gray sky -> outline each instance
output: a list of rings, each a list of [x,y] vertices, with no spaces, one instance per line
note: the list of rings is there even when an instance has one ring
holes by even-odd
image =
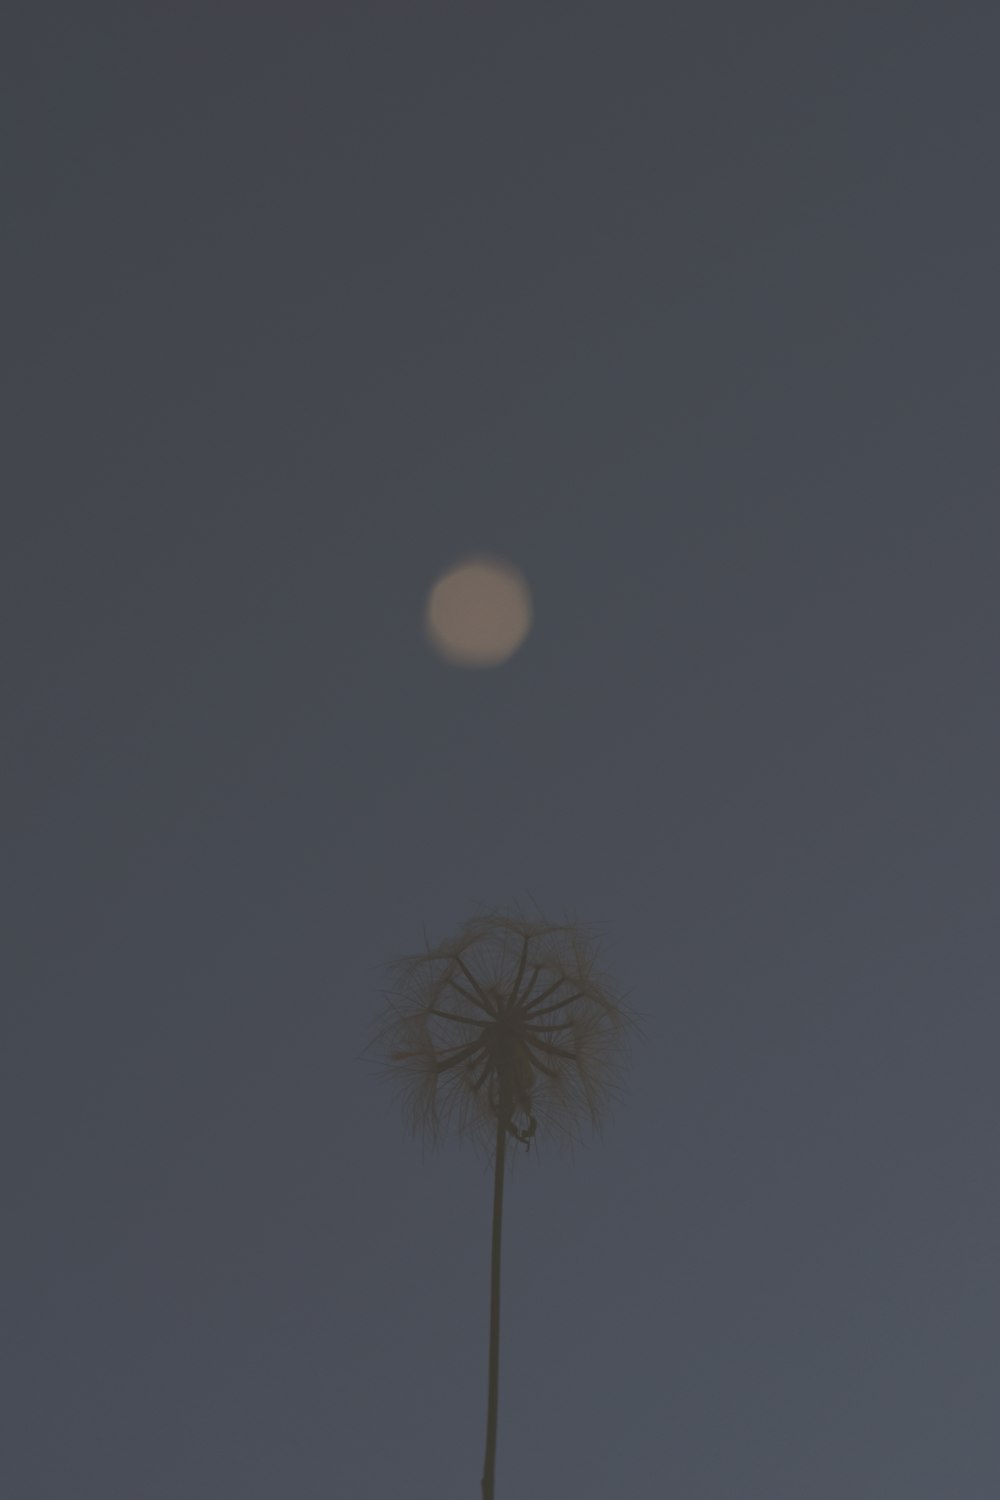
[[[485,1412],[490,1183],[486,1164],[460,1147],[425,1156],[358,1055],[371,1033],[385,959],[451,933],[479,904],[526,900],[601,922],[607,963],[646,1018],[626,1097],[605,1134],[568,1161],[542,1150],[518,1161],[506,1203],[499,1479],[502,1500],[668,1495],[690,1500],[985,1500],[1000,1491],[1000,1215],[998,1211],[998,628],[997,11],[990,3],[236,6],[19,6],[12,45],[2,47],[6,274],[2,581],[3,1236],[0,1491],[19,1500],[247,1500],[478,1496]],[[510,663],[479,673],[444,665],[421,637],[422,602],[442,568],[481,549],[511,558],[531,582],[536,628]]]

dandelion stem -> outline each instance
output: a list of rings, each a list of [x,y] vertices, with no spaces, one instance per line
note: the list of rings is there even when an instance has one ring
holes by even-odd
[[[497,1434],[499,1363],[501,1239],[506,1137],[511,1111],[508,1090],[503,1087],[498,1111],[495,1156],[492,1238],[488,1394],[486,1444],[482,1488],[482,1500],[494,1500],[495,1469]]]

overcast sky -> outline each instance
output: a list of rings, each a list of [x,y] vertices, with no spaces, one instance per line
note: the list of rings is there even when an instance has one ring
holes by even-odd
[[[472,1500],[479,1495],[486,1403],[490,1185],[488,1164],[463,1146],[424,1153],[364,1060],[388,958],[449,936],[482,903],[530,902],[600,923],[605,962],[645,1018],[626,1093],[607,1129],[569,1160],[542,1149],[520,1156],[506,1196],[498,1499],[987,1500],[1000,1492],[999,1104],[1000,834],[997,69],[1000,20],[992,3],[683,0],[677,4],[134,3],[20,6],[0,52],[4,198],[2,676],[2,1247],[0,1492],[14,1500]],[[420,622],[429,588],[453,561],[485,550],[509,559],[529,580],[535,628],[504,666],[463,670],[429,650]]]

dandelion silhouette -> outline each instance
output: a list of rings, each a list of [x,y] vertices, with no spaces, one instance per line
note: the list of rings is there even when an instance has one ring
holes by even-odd
[[[529,1149],[536,1136],[572,1143],[583,1120],[600,1127],[605,1109],[618,1090],[619,1069],[632,1020],[598,968],[596,946],[588,930],[578,923],[552,924],[495,912],[466,922],[456,939],[390,965],[395,984],[385,1022],[376,1040],[387,1074],[400,1089],[410,1126],[434,1140],[447,1131],[476,1140],[490,1153],[494,1167],[487,1425],[482,1500],[493,1500],[498,1406],[501,1231],[507,1138]]]

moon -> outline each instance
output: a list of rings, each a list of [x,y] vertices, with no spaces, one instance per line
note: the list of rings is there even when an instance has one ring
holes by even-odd
[[[498,557],[478,556],[466,558],[439,577],[429,593],[425,615],[425,631],[432,646],[443,659],[454,665],[479,668],[501,665],[520,648],[532,627],[533,613],[531,593],[523,574],[512,564]]]

